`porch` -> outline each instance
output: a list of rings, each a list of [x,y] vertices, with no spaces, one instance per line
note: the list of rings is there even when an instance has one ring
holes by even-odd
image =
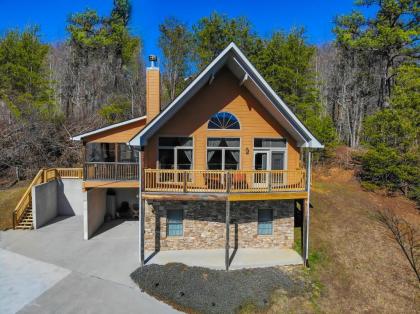
[[[229,259],[230,264],[229,269],[233,270],[237,269],[281,266],[292,265],[299,265],[303,264],[303,259],[297,252],[292,249],[266,248],[241,248],[230,250]],[[196,250],[179,250],[161,251],[156,253],[150,252],[146,252],[146,264],[155,264],[164,265],[170,263],[181,263],[190,266],[195,266],[221,270],[225,269],[225,249],[198,249]]]
[[[144,169],[143,178],[142,182],[144,186],[142,190],[145,192],[155,192],[159,193],[163,192],[176,194],[205,193],[270,193],[301,192],[305,192],[306,171],[302,169],[296,170],[184,170],[162,169]],[[122,187],[138,187],[139,175],[139,163],[103,162],[89,162],[84,164],[83,171],[83,178],[87,187],[113,184]]]

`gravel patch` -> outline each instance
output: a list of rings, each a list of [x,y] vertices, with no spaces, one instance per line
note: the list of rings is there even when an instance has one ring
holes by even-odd
[[[131,274],[131,278],[136,282],[143,291],[181,310],[190,312],[209,313],[233,313],[246,304],[253,304],[262,309],[270,304],[270,297],[274,290],[282,289],[285,294],[294,296],[302,294],[306,291],[305,282],[297,278],[290,270],[272,267],[226,271],[209,269],[200,267],[189,267],[183,264],[173,263],[164,265],[147,265],[138,269]]]

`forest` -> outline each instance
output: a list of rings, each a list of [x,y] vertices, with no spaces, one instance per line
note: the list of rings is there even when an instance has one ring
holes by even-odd
[[[418,1],[412,0],[358,0],[349,14],[335,17],[333,30],[334,40],[319,46],[311,44],[304,28],[298,26],[289,30],[274,30],[268,38],[259,35],[247,17],[232,18],[217,12],[201,18],[190,26],[175,17],[167,17],[159,26],[158,44],[161,50],[160,66],[162,78],[162,108],[170,103],[208,63],[232,41],[237,44],[269,84],[327,148],[316,156],[316,163],[333,160],[337,146],[347,146],[359,168],[358,176],[366,189],[373,190],[382,188],[420,201],[420,152],[419,148],[420,118],[419,19]],[[61,43],[47,44],[42,42],[39,27],[34,26],[23,29],[11,29],[0,35],[0,184],[9,185],[17,180],[28,179],[40,168],[58,166],[69,167],[81,164],[81,150],[77,143],[71,141],[70,136],[102,126],[143,115],[145,111],[145,66],[141,38],[130,33],[131,3],[127,0],[114,0],[111,13],[103,17],[94,10],[73,13],[69,16],[66,26],[68,38]],[[363,8],[374,8],[376,13],[369,17],[361,13]]]

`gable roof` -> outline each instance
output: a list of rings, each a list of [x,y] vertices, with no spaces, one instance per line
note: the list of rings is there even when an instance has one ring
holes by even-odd
[[[324,147],[309,131],[290,109],[272,89],[236,45],[232,42],[199,74],[181,94],[177,97],[156,117],[149,123],[135,136],[129,141],[128,145],[139,146],[146,145],[148,140],[171,118],[206,84],[212,81],[217,72],[224,66],[227,66],[238,79],[256,98],[290,134],[297,142],[298,147],[319,148]]]
[[[87,137],[101,133],[107,131],[117,128],[134,123],[146,119],[146,116],[143,116],[139,117],[128,120],[118,123],[117,123],[101,128],[72,137],[71,136],[71,140],[79,141],[82,140]]]

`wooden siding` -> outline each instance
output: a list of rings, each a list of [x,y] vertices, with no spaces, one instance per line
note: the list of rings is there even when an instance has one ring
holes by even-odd
[[[146,119],[142,119],[142,120],[131,123],[118,127],[96,134],[86,137],[84,140],[85,143],[91,142],[104,143],[126,143],[139,132],[142,130],[146,123]]]
[[[216,74],[214,81],[204,87],[170,120],[151,138],[145,152],[145,168],[156,168],[158,153],[158,136],[192,136],[194,140],[194,156],[193,165],[194,169],[202,170],[206,169],[206,141],[208,137],[237,137],[241,139],[241,152],[240,169],[245,170],[253,169],[253,142],[254,138],[277,138],[282,137],[287,139],[287,170],[294,170],[299,169],[299,149],[293,139],[285,130],[250,93],[245,87],[241,87],[239,81],[228,69],[224,68]],[[210,116],[221,111],[228,111],[237,117],[240,123],[240,130],[209,130],[207,126]]]

